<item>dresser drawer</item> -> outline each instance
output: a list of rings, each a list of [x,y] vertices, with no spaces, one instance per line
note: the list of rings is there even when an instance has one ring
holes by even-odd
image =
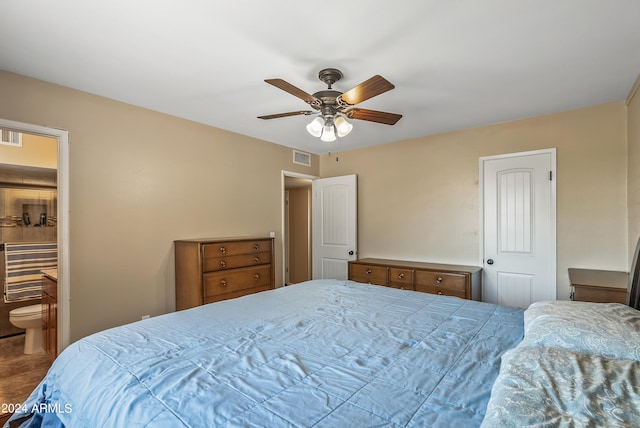
[[[260,252],[262,253],[236,255],[208,258],[204,259],[203,264],[203,272],[210,272],[249,266],[267,264],[271,263],[271,252]]]
[[[208,304],[208,298],[219,295],[259,287],[270,286],[271,282],[271,270],[270,266],[261,266],[259,267],[253,267],[243,268],[226,271],[221,271],[204,274],[204,301]]]
[[[425,285],[420,286],[416,285],[416,291],[418,291],[433,294],[441,295],[458,297],[464,299],[468,299],[466,291],[462,290],[450,289],[442,287],[432,286],[423,286]]]
[[[254,241],[249,241],[227,242],[203,245],[203,259],[225,256],[228,256],[244,254],[251,254],[263,252],[271,250],[271,241],[267,240],[258,240]]]
[[[416,271],[415,276],[415,290],[435,294],[439,294],[468,298],[466,295],[466,275],[449,273],[426,271]]]
[[[248,289],[241,290],[233,292],[214,295],[205,297],[203,300],[203,304],[207,304],[236,298],[264,291],[272,290],[272,288],[269,284],[264,286],[256,287]]]
[[[414,289],[413,283],[414,275],[414,269],[389,268],[389,286],[395,288],[410,290]]]
[[[374,284],[377,285],[388,285],[388,267],[365,265],[363,264],[349,263],[349,279],[357,282]]]
[[[425,286],[433,286],[464,291],[466,287],[465,275],[461,274],[447,273],[431,271],[416,271],[415,276],[415,282],[417,287],[418,285]]]

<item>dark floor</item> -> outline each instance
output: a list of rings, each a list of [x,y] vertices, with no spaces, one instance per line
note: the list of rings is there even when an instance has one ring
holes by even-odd
[[[44,351],[34,354],[27,355],[23,353],[24,341],[24,334],[0,339],[0,403],[9,404],[22,403],[43,378],[47,372],[51,364],[49,357]],[[7,414],[1,412],[5,409],[0,409],[0,427],[3,422]]]

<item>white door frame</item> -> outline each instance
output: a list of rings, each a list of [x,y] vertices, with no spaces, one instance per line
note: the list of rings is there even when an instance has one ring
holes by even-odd
[[[7,120],[0,118],[0,127],[11,130],[54,138],[58,140],[57,148],[58,152],[57,167],[57,203],[58,233],[57,237],[58,245],[58,321],[57,325],[58,335],[58,349],[61,353],[70,343],[70,258],[69,195],[70,191],[69,182],[69,152],[70,138],[69,131],[36,125]]]
[[[282,280],[284,285],[286,277],[286,268],[287,264],[285,258],[286,252],[285,248],[287,236],[284,236],[285,234],[286,223],[285,218],[286,215],[285,210],[285,202],[286,198],[285,191],[285,181],[286,177],[299,178],[314,180],[321,177],[316,176],[283,170],[282,169],[281,176],[281,230],[283,235],[282,238]],[[311,238],[309,241],[309,245],[311,246]]]
[[[557,299],[557,183],[557,169],[556,148],[543,149],[482,157],[479,158],[479,247],[479,266],[484,266],[485,262],[484,247],[484,162],[493,160],[541,154],[550,154],[551,160],[551,171],[552,175],[551,186],[551,199],[550,203],[551,217],[551,239],[554,244],[550,250],[552,253],[550,258],[552,266],[549,267],[554,272],[556,297]],[[484,283],[483,285],[483,301],[484,299]]]

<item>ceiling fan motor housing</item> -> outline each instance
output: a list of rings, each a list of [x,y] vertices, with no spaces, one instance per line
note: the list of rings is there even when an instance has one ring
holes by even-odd
[[[328,89],[332,89],[332,84],[340,80],[344,76],[340,70],[333,68],[327,68],[320,71],[318,75],[319,79],[323,82],[328,85]]]
[[[313,107],[320,110],[322,114],[325,118],[329,116],[334,116],[339,109],[337,102],[337,97],[343,93],[337,91],[329,90],[325,90],[314,93],[313,96],[321,101],[320,105]]]

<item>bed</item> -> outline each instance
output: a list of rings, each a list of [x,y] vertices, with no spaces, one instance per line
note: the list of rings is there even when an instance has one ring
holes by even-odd
[[[47,376],[10,421],[19,426],[144,427],[303,427],[438,426],[477,427],[482,422],[493,382],[498,373],[502,353],[520,343],[523,333],[523,310],[456,298],[346,281],[316,280],[164,315],[97,333],[72,344],[57,358]]]
[[[491,304],[347,281],[317,280],[173,313],[100,332],[72,344],[57,358],[47,376],[8,422],[13,426],[122,427],[373,427],[640,426],[639,352],[640,312],[624,305],[591,304],[577,305],[573,302],[540,302],[525,311]]]

